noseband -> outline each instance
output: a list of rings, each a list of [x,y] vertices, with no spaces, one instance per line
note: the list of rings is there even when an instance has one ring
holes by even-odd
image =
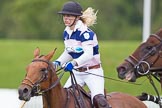
[[[160,57],[162,56],[159,55],[160,51],[159,51],[162,45],[162,40],[158,35],[154,34],[150,35],[150,37],[154,37],[161,42],[155,46],[152,47],[148,52],[149,53],[147,53],[139,60],[135,57],[132,55],[131,55],[127,58],[124,60],[130,63],[134,68],[134,71],[140,75],[147,75],[150,71],[152,65],[154,65],[159,58]],[[158,56],[153,60],[149,62],[145,60],[147,60],[152,56],[156,54],[157,52],[158,54]]]

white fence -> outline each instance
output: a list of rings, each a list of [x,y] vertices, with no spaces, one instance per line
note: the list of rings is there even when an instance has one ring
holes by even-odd
[[[22,103],[23,102],[18,99],[18,91],[14,89],[0,89],[0,108],[21,108]],[[22,108],[43,108],[42,101],[42,100],[41,96],[36,96],[38,97],[32,97],[30,101],[25,103],[24,107]],[[147,105],[148,108],[159,108],[159,105],[152,102],[146,101],[143,102]]]
[[[14,89],[0,89],[0,108],[21,108],[22,103],[23,102],[18,99],[18,91]],[[42,100],[41,96],[36,97],[30,98],[32,99],[28,102],[26,102],[23,108],[40,108],[44,107],[42,105]]]

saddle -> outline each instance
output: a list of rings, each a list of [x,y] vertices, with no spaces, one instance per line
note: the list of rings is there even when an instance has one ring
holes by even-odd
[[[90,103],[92,108],[99,108],[98,103],[95,102],[94,105],[92,105],[91,94],[87,92],[80,85],[75,85],[75,89],[74,89],[74,85],[71,86],[69,88],[67,88],[68,91],[70,91],[71,94],[74,96],[75,100],[79,107],[79,108],[88,108],[86,107],[86,103],[84,101],[85,98],[87,98],[89,102]],[[97,98],[102,100],[100,100],[101,102],[100,104],[102,104],[102,103],[105,104],[106,102],[105,103],[101,101],[105,101],[105,99],[103,99],[103,98],[105,98],[105,97],[102,98]],[[111,107],[108,107],[109,105],[107,107],[103,107],[103,108],[107,108],[108,107],[108,108],[111,108]],[[105,96],[106,96],[106,90],[105,90]],[[104,95],[103,95],[104,96]],[[97,96],[98,97],[98,96]],[[84,97],[84,98],[83,97]]]
[[[86,108],[85,98],[87,98],[87,99],[91,105],[92,107],[93,105],[92,104],[91,97],[90,93],[88,93],[79,85],[73,85],[68,88],[66,88],[67,90],[67,92],[69,92],[73,95],[75,99],[75,103],[80,107],[78,108]]]

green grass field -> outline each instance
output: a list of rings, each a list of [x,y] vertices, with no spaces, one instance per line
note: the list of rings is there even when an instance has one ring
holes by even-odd
[[[0,40],[0,47],[1,51],[0,56],[0,88],[18,88],[19,85],[24,77],[25,73],[25,69],[28,64],[32,61],[33,57],[33,52],[36,47],[39,47],[41,50],[41,54],[46,54],[50,51],[57,47],[57,50],[52,60],[53,61],[60,55],[63,50],[64,46],[62,41],[53,41],[45,40],[47,41],[37,40]],[[99,41],[100,47],[101,58],[104,71],[105,71],[105,76],[119,80],[117,76],[116,67],[129,55],[133,52],[140,43],[141,42],[129,41]],[[136,85],[128,83],[125,83],[108,79],[105,79],[105,88],[106,88],[108,92],[113,92],[118,91],[128,93],[134,95],[138,95],[144,92],[155,94],[155,92],[153,88],[145,76],[142,78],[138,79],[136,83],[142,84],[140,85]],[[61,83],[63,84],[66,80],[69,74],[70,73],[66,73],[64,77],[62,78]],[[157,86],[160,92],[160,84],[156,81],[155,80]]]

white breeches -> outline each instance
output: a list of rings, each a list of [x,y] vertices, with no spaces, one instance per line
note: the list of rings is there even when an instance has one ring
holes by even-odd
[[[103,94],[104,96],[104,79],[103,77],[99,77],[104,75],[103,74],[103,69],[101,68],[97,68],[99,69],[95,69],[87,70],[88,73],[84,72],[79,72],[74,70],[73,72],[75,76],[77,83],[78,84],[83,87],[85,85],[87,85],[91,93],[91,98],[93,101],[93,97],[98,94]],[[64,88],[67,88],[71,86],[71,78],[70,76],[64,86]],[[97,74],[95,75],[91,75],[93,74]],[[92,74],[88,74],[91,73],[92,73]],[[99,76],[95,76],[98,75],[99,75]]]

